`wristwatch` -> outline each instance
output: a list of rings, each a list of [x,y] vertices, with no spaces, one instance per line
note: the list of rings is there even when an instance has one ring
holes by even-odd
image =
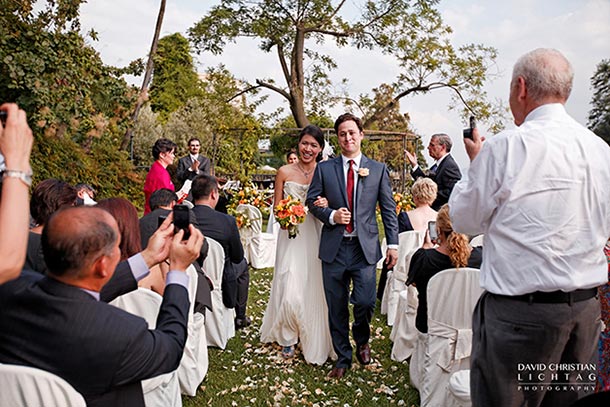
[[[28,173],[23,171],[13,170],[8,170],[8,169],[4,171],[3,175],[3,179],[6,178],[16,178],[20,180],[29,187],[31,187],[32,183],[32,172]]]

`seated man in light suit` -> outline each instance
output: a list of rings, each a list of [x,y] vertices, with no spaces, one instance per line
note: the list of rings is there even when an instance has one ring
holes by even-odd
[[[52,216],[43,232],[42,241],[43,252],[49,271],[47,276],[24,271],[21,277],[0,287],[0,363],[23,365],[39,368],[60,376],[82,394],[88,406],[144,406],[141,381],[176,369],[181,359],[186,338],[189,303],[185,270],[198,256],[203,240],[202,234],[194,227],[190,227],[191,238],[182,242],[183,230],[174,235],[171,215],[153,236],[146,250],[118,266],[120,255],[118,226],[113,217],[104,210],[93,207],[72,207],[60,211]],[[145,320],[105,303],[119,295],[137,288],[137,280],[149,273],[147,268],[169,257],[170,271],[167,276],[167,283],[155,330],[149,330]]]

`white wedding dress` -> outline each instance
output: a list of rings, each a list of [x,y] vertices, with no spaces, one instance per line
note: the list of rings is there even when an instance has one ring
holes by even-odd
[[[299,342],[303,356],[308,363],[323,365],[329,357],[335,359],[328,323],[328,311],[323,287],[321,262],[318,257],[321,230],[322,224],[313,215],[308,214],[304,223],[299,225],[299,230],[296,238],[289,239],[287,230],[281,230],[278,237],[276,258],[270,298],[263,319],[261,330],[261,342],[276,342],[282,346],[291,346]],[[305,202],[308,186],[287,180],[284,184],[284,197],[291,196]]]

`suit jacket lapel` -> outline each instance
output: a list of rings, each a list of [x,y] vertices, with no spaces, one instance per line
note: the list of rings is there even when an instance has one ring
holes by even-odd
[[[335,158],[335,162],[334,165],[337,178],[339,187],[340,187],[341,194],[347,207],[347,194],[346,189],[345,176],[343,170],[343,165],[342,156],[338,156],[340,157]]]
[[[364,183],[366,178],[365,177],[357,176],[357,190],[356,188],[357,201],[359,201],[360,200],[362,187]],[[360,166],[359,168],[368,168],[368,164],[369,160],[366,156],[362,155],[361,157]]]

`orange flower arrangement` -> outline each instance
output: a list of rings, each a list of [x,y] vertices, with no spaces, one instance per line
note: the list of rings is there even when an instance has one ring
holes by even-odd
[[[274,208],[274,213],[275,217],[282,229],[287,229],[288,231],[289,238],[295,238],[298,233],[298,225],[304,222],[307,212],[307,208],[298,199],[294,199],[290,195],[285,199],[281,200]]]

